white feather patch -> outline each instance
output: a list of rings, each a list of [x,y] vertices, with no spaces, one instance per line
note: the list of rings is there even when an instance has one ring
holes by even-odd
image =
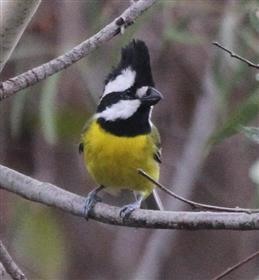
[[[136,72],[129,67],[123,70],[122,71],[120,75],[119,75],[113,80],[107,83],[105,87],[104,92],[102,97],[112,92],[119,92],[124,91],[129,88],[133,85],[135,80]]]
[[[151,120],[153,108],[153,106],[151,106],[150,109],[149,116],[148,121],[149,119],[149,123],[152,128],[153,124]]]
[[[140,88],[136,91],[136,93],[137,97],[141,98],[142,97],[145,95],[148,89],[148,86],[144,86]]]
[[[107,108],[102,112],[95,114],[96,118],[103,118],[107,121],[114,121],[118,119],[127,119],[131,117],[138,109],[141,103],[140,100],[122,100],[117,103]]]

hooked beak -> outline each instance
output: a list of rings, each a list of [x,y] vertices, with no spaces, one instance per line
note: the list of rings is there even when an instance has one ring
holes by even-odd
[[[154,105],[160,101],[162,98],[163,100],[163,96],[159,91],[152,87],[149,87],[145,95],[140,99],[142,103],[150,106]]]

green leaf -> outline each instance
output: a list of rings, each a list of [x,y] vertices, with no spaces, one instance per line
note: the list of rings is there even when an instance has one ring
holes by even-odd
[[[256,117],[259,111],[259,89],[257,89],[247,100],[236,109],[222,127],[217,131],[213,134],[209,141],[209,144],[213,145],[219,143],[229,137],[239,132],[242,128],[245,125]]]

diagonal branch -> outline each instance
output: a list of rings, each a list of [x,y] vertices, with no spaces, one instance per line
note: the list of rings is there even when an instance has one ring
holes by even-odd
[[[227,48],[223,46],[219,43],[217,42],[213,42],[212,44],[218,47],[228,53],[230,56],[235,58],[241,61],[246,63],[249,66],[254,68],[259,69],[259,64],[256,64],[245,58],[235,53]]]
[[[197,101],[192,118],[192,124],[190,129],[188,138],[186,140],[181,157],[177,162],[177,167],[176,172],[171,180],[175,192],[185,198],[189,198],[193,195],[195,183],[200,174],[202,165],[205,159],[205,152],[208,139],[214,129],[218,115],[217,108],[217,100],[218,92],[212,71],[212,61],[211,59],[206,67],[202,81],[202,88],[201,95]],[[157,259],[162,264],[167,263],[171,255],[171,249],[178,243],[181,233],[174,233],[170,235],[160,231],[154,231],[149,239],[145,253],[136,272],[134,279],[154,279],[159,278],[163,270],[163,266],[157,266]],[[185,210],[187,204],[180,204],[178,200],[172,200],[171,197],[167,196],[164,204],[179,210]]]
[[[213,211],[228,212],[238,212],[238,213],[242,212],[250,214],[251,213],[259,213],[259,209],[242,208],[238,207],[233,208],[227,207],[218,206],[200,203],[187,199],[179,195],[178,195],[169,189],[167,188],[147,174],[147,173],[140,169],[138,169],[139,174],[143,176],[145,178],[150,181],[163,191],[174,198],[183,202],[189,205],[194,209],[209,210]]]
[[[212,279],[213,280],[217,280],[222,279],[226,276],[233,272],[235,270],[239,268],[245,264],[259,255],[259,250],[255,252],[239,262],[232,266],[227,269]]]
[[[5,64],[9,58],[17,44],[29,22],[36,11],[41,1],[42,0],[26,0],[22,1],[16,0],[11,1],[0,1],[0,39],[1,37],[0,44],[0,72],[1,72]]]
[[[128,8],[117,18],[97,33],[88,39],[64,54],[46,63],[25,72],[4,82],[0,86],[0,101],[12,95],[21,90],[33,85],[62,70],[63,70],[84,57],[101,45],[112,38],[134,22],[140,15],[154,4],[156,0],[140,0],[137,2],[135,2]]]
[[[12,279],[17,280],[25,280],[27,279],[23,272],[21,270],[14,261],[1,241],[0,242],[0,261],[3,265],[6,271],[11,277]]]
[[[235,213],[229,213],[225,212],[217,213],[209,212],[165,211],[135,210],[127,220],[123,221],[119,214],[121,209],[102,203],[97,203],[93,210],[90,214],[89,218],[105,223],[115,225],[144,228],[192,230],[207,229],[242,230],[259,230],[259,214]],[[83,217],[83,212],[85,199],[80,196],[64,190],[51,184],[42,182],[8,168],[0,165],[0,188],[16,194],[25,198],[45,205],[54,207],[77,216]]]

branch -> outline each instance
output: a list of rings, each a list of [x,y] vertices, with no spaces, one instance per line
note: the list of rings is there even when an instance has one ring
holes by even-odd
[[[171,185],[174,186],[174,190],[183,197],[190,198],[195,191],[195,183],[200,174],[202,165],[205,159],[204,150],[205,152],[208,139],[215,127],[218,115],[217,104],[218,90],[212,72],[212,59],[206,67],[202,81],[202,90],[201,95],[197,100],[192,119],[192,124],[189,133],[189,135],[185,143],[182,154],[177,163],[176,173],[173,176]],[[153,232],[146,246],[146,251],[136,271],[135,279],[156,279],[160,277],[163,269],[161,265],[157,266],[157,260],[159,260],[161,264],[167,263],[171,256],[171,248],[174,248],[178,243],[181,233],[166,234],[161,231],[153,231]],[[187,204],[180,204],[178,200],[172,200],[171,197],[167,196],[164,202],[163,200],[164,205],[180,210],[185,210]],[[173,130],[174,126],[170,129]]]
[[[253,67],[257,69],[259,69],[259,64],[256,64],[245,58],[244,58],[230,50],[223,46],[217,42],[213,42],[212,44],[216,46],[230,54],[230,56],[235,58],[241,61],[246,63],[248,66]]]
[[[156,0],[140,0],[137,2],[135,2],[127,9],[117,18],[93,36],[83,42],[64,54],[46,63],[32,69],[8,80],[2,83],[0,87],[0,101],[5,98],[9,97],[19,91],[35,84],[60,71],[63,70],[84,57],[94,50],[106,41],[110,40],[112,38],[134,22],[135,19],[154,4]]]
[[[223,278],[232,272],[248,262],[259,255],[259,250],[257,251],[241,261],[231,267],[230,267],[226,270],[217,276],[212,279],[213,280],[218,280]]]
[[[22,0],[24,1],[16,0],[11,1],[1,1],[0,6],[1,12],[0,35],[1,40],[0,41],[0,72],[1,72],[5,64],[16,46],[24,31],[38,7],[41,1],[42,0]]]
[[[155,180],[142,170],[138,169],[139,174],[140,174],[148,180],[150,181],[158,187],[163,191],[169,195],[191,206],[192,208],[197,209],[209,210],[214,211],[226,212],[249,213],[247,214],[255,213],[259,213],[259,209],[242,208],[238,207],[233,208],[227,207],[216,206],[207,204],[200,203],[190,200],[178,195],[160,183]]]
[[[6,274],[6,271],[1,262],[0,263],[0,279],[4,279],[4,275]]]
[[[218,213],[209,212],[165,211],[135,210],[128,219],[123,221],[120,215],[120,208],[107,205],[103,203],[97,203],[91,212],[89,218],[108,224],[132,227],[166,229],[184,229],[191,230],[206,229],[251,230],[259,230],[259,214],[235,213],[228,213],[224,212]],[[4,189],[10,192],[14,193],[27,199],[33,201],[57,208],[77,216],[84,217],[84,207],[85,199],[80,196],[64,190],[52,184],[42,182],[8,168],[0,165],[0,188]]]
[[[0,261],[3,265],[7,273],[15,280],[27,280],[26,276],[24,274],[14,261],[1,241],[0,242]]]

